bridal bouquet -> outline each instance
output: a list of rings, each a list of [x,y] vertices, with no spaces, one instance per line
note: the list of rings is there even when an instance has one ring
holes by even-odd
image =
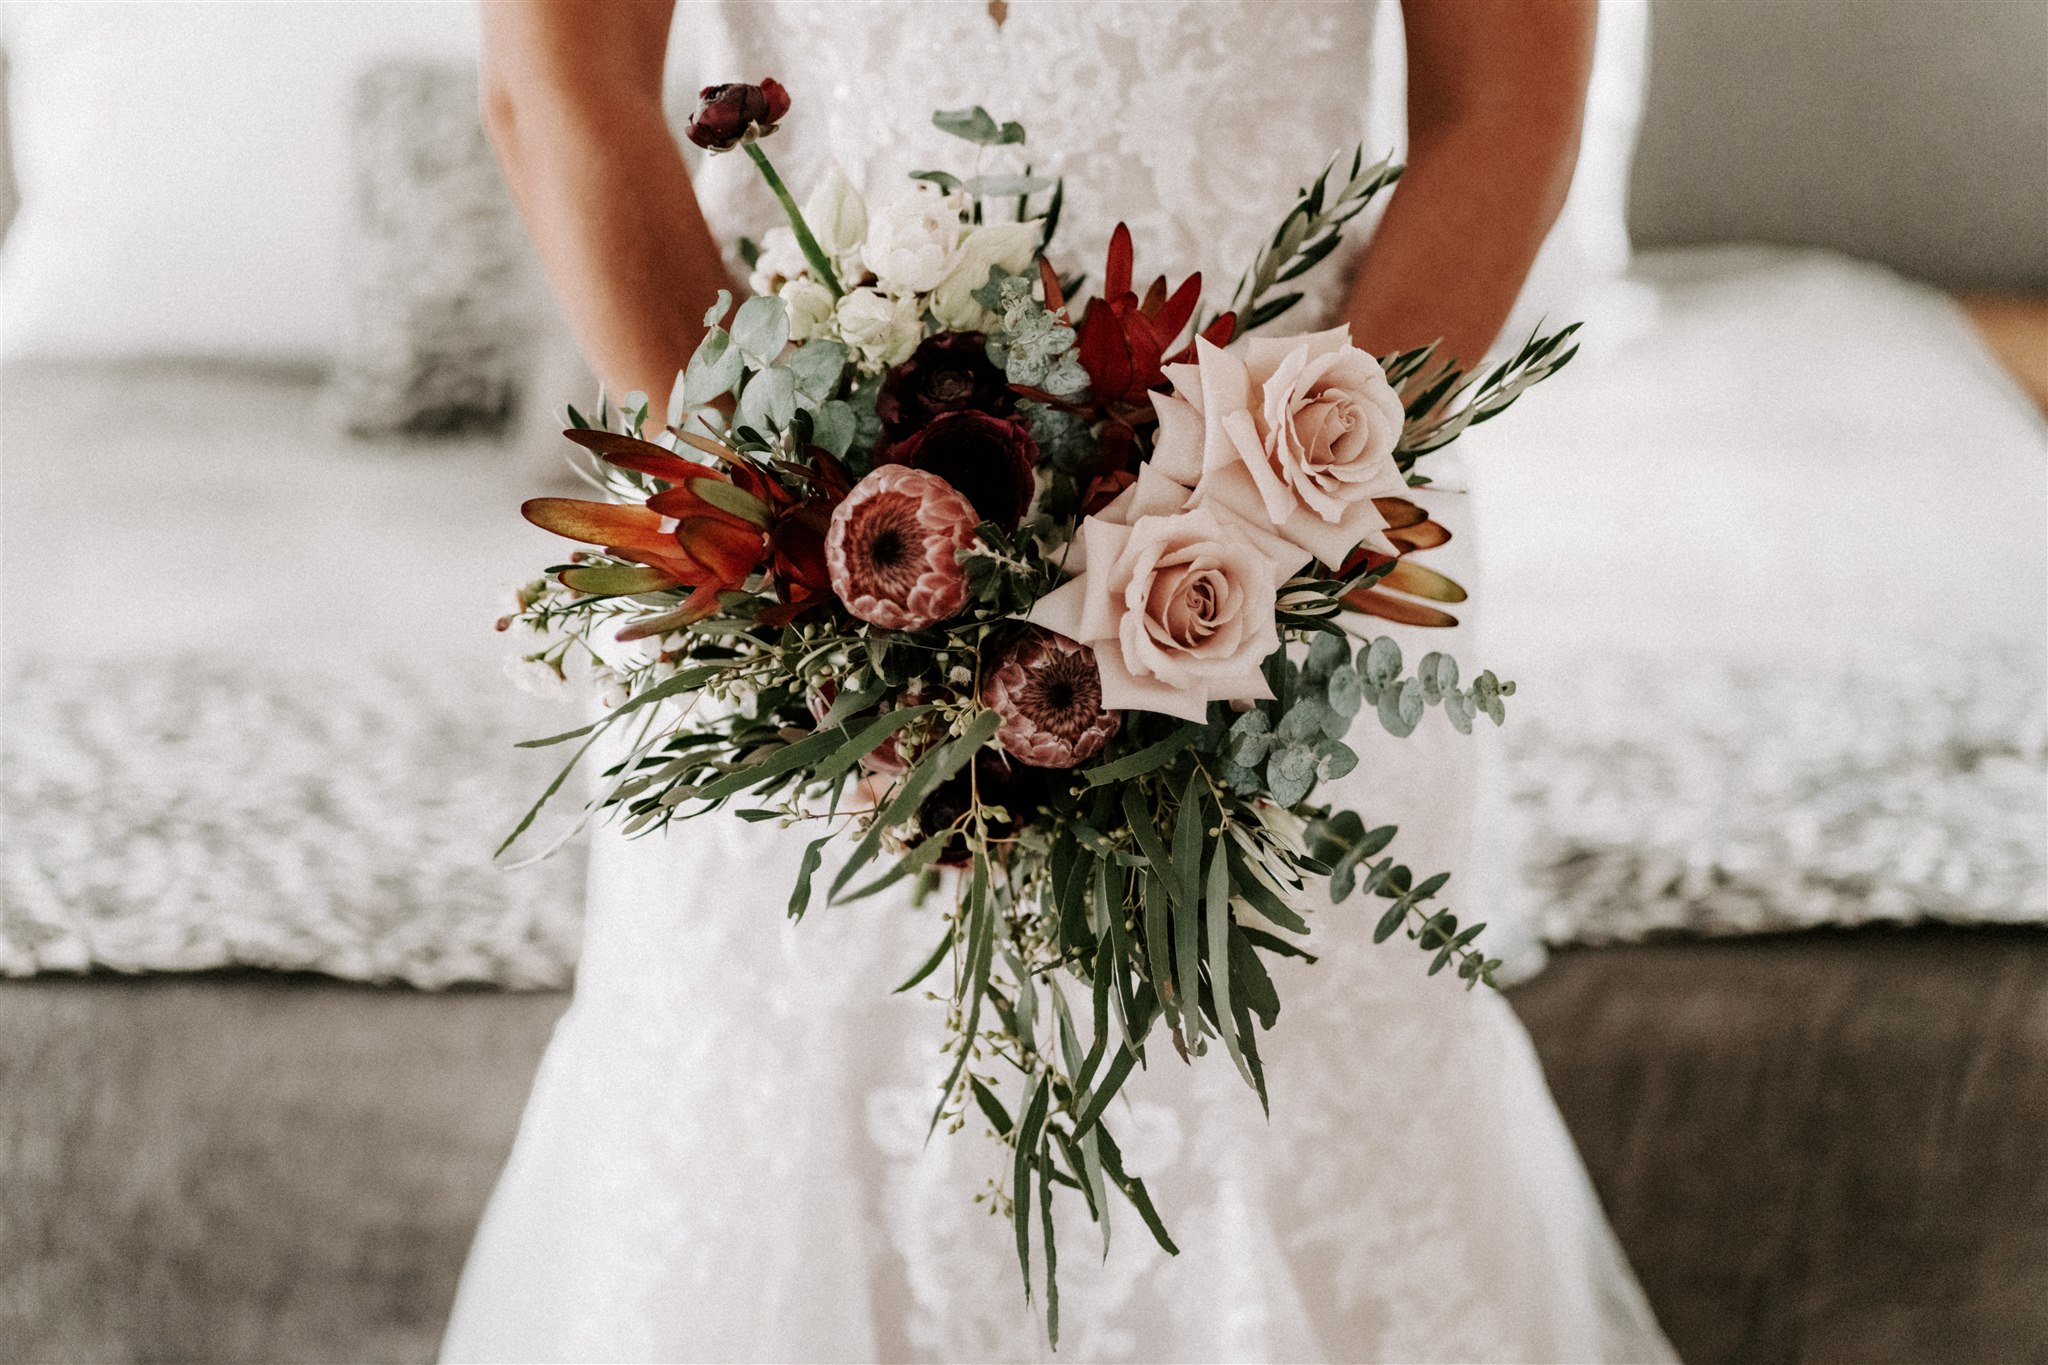
[[[1378,898],[1377,940],[1403,934],[1468,983],[1491,981],[1479,929],[1433,903],[1448,875],[1418,875],[1386,853],[1396,830],[1315,801],[1316,788],[1358,763],[1344,736],[1362,710],[1402,737],[1434,706],[1460,731],[1501,716],[1514,686],[1432,651],[1410,668],[1393,639],[1356,633],[1364,619],[1447,626],[1464,590],[1417,559],[1452,534],[1407,497],[1424,458],[1570,360],[1569,330],[1533,339],[1506,363],[1469,375],[1425,348],[1376,359],[1337,330],[1254,337],[1303,297],[1286,287],[1321,261],[1398,167],[1354,155],[1323,170],[1277,227],[1221,313],[1199,318],[1201,278],[1139,284],[1130,233],[1117,229],[1093,289],[1053,264],[1064,184],[1034,175],[918,171],[897,201],[872,209],[835,173],[799,207],[759,145],[789,110],[782,87],[769,81],[705,90],[689,136],[712,151],[745,149],[785,208],[788,225],[743,248],[755,293],[736,308],[722,295],[661,419],[637,395],[570,418],[577,465],[601,496],[528,501],[527,519],[588,547],[528,586],[502,626],[540,635],[528,666],[592,678],[609,697],[602,719],[536,745],[624,735],[590,805],[637,833],[731,806],[739,819],[814,828],[788,897],[793,919],[813,902],[944,887],[930,954],[897,989],[934,981],[949,1003],[950,1061],[930,1122],[958,1129],[976,1113],[1012,1151],[1005,1192],[1028,1297],[1038,1244],[1049,1329],[1057,1337],[1053,1187],[1070,1188],[1107,1234],[1114,1191],[1165,1249],[1175,1245],[1105,1119],[1130,1070],[1165,1045],[1184,1059],[1219,1051],[1265,1102],[1258,1037],[1281,1013],[1268,959],[1308,957],[1310,883]],[[983,150],[1024,143],[1025,129],[976,109],[935,114],[938,127]]]

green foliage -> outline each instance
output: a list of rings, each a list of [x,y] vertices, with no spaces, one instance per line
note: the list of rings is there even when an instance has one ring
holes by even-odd
[[[1023,126],[1013,120],[999,124],[984,107],[974,106],[967,109],[934,112],[932,122],[942,131],[980,146],[998,146],[1024,143],[1026,135]]]
[[[1333,159],[1309,189],[1304,190],[1237,286],[1229,308],[1238,314],[1236,332],[1240,336],[1284,316],[1304,295],[1300,290],[1274,294],[1277,287],[1302,277],[1337,248],[1345,225],[1360,214],[1377,194],[1398,180],[1402,170],[1387,157],[1370,165],[1364,163],[1362,146],[1354,150],[1348,172],[1333,189],[1330,180],[1339,163]]]
[[[1435,344],[1390,356],[1383,365],[1404,404],[1407,418],[1395,458],[1405,473],[1423,456],[1448,445],[1470,427],[1497,417],[1534,385],[1556,374],[1578,354],[1573,339],[1580,326],[1574,323],[1548,335],[1535,330],[1513,356],[1483,371],[1468,371],[1448,360],[1437,361]]]
[[[991,265],[987,282],[973,292],[973,297],[1000,319],[989,333],[989,360],[1003,369],[1012,383],[1026,385],[1062,399],[1076,399],[1087,390],[1088,379],[1077,358],[1075,330],[1063,322],[1036,297],[1037,273],[1010,274],[999,265]]]

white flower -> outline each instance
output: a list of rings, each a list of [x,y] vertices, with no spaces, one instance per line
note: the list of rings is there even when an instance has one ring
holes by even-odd
[[[946,277],[953,253],[961,238],[965,195],[947,195],[928,185],[881,209],[872,219],[862,251],[863,261],[883,286],[898,292],[919,293],[931,290]]]
[[[1201,722],[1210,702],[1272,697],[1260,665],[1279,645],[1275,616],[1278,589],[1298,559],[1291,546],[1219,505],[1187,506],[1188,490],[1148,463],[1135,484],[1100,513],[1084,520],[1067,559],[1078,575],[1034,604],[1026,619],[1094,649],[1105,710],[1145,709]]]
[[[835,298],[826,286],[807,277],[787,281],[779,292],[789,311],[791,340],[801,343],[820,336],[831,336],[833,329]]]
[[[809,266],[793,230],[787,226],[779,226],[765,231],[760,242],[760,251],[749,279],[749,288],[757,295],[775,294],[786,282],[809,275]]]
[[[1043,220],[1030,220],[1022,222],[991,223],[971,228],[956,250],[948,273],[933,291],[928,305],[943,327],[954,330],[988,330],[997,316],[972,297],[973,292],[987,284],[991,266],[1000,266],[1009,274],[1021,274],[1036,255],[1042,236]]]
[[[860,193],[836,165],[830,167],[803,206],[803,216],[819,246],[837,265],[851,260],[868,234],[868,213]]]
[[[840,300],[836,316],[840,339],[852,350],[863,369],[872,372],[892,366],[908,358],[923,336],[923,327],[915,298],[891,296],[875,288],[853,289]]]
[[[1243,360],[1204,341],[1197,342],[1198,363],[1166,367],[1173,395],[1152,394],[1159,424],[1152,463],[1178,482],[1193,489],[1197,505],[1221,504],[1238,515],[1264,525],[1325,564],[1336,567],[1361,543],[1381,553],[1395,553],[1373,499],[1403,496],[1408,486],[1393,457],[1404,423],[1403,406],[1372,355],[1352,345],[1347,327],[1292,338],[1252,338]]]

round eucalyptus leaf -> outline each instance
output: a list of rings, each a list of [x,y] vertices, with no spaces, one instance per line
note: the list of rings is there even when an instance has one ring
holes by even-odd
[[[1316,769],[1319,780],[1333,780],[1343,777],[1355,769],[1358,763],[1357,754],[1349,747],[1333,738],[1324,740],[1316,747],[1317,761]]]
[[[1363,686],[1356,670],[1348,661],[1334,669],[1329,676],[1325,686],[1325,700],[1330,710],[1347,723],[1358,714],[1363,700]]]
[[[1364,666],[1364,677],[1372,686],[1384,688],[1401,673],[1402,665],[1402,654],[1398,644],[1389,636],[1380,636],[1375,638],[1367,648]]]
[[[789,338],[790,324],[786,306],[780,298],[772,295],[757,295],[746,300],[735,313],[731,329],[733,340],[740,350],[759,367],[770,365],[779,357]]]
[[[1304,666],[1304,678],[1314,681],[1322,681],[1332,676],[1333,671],[1350,663],[1350,646],[1345,636],[1319,632],[1308,650]]]

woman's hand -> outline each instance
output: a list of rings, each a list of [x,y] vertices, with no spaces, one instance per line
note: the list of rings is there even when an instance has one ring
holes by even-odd
[[[1441,339],[1442,354],[1474,365],[1483,357],[1510,312],[1535,256],[1565,200],[1577,154],[1585,91],[1591,67],[1597,0],[1402,0],[1408,59],[1409,158],[1388,210],[1362,259],[1347,310],[1354,338],[1379,356]]]
[[[654,413],[662,413],[674,379],[704,334],[703,317],[722,289],[737,289],[699,207],[660,99],[673,0],[607,0],[601,4],[564,4],[554,0],[493,0],[483,6],[483,95],[485,123],[517,205],[580,346],[612,393],[644,390]]]

